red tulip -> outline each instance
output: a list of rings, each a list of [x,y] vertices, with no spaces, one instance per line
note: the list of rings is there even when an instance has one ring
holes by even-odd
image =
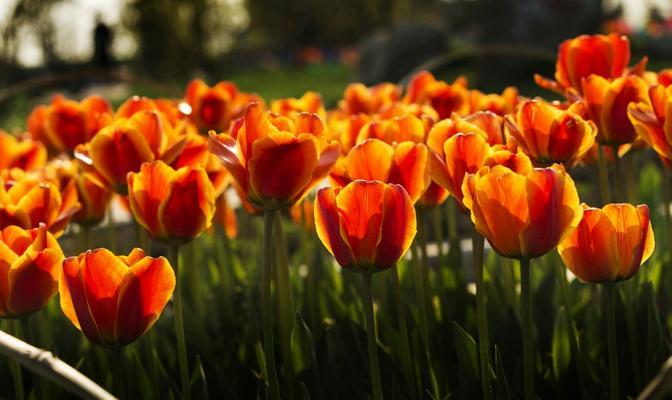
[[[406,192],[400,185],[388,184],[378,181],[368,181],[358,180],[352,182],[343,188],[324,188],[319,191],[315,200],[315,223],[318,236],[327,249],[332,253],[341,267],[357,272],[368,273],[380,271],[392,267],[409,248],[416,233],[416,220],[415,211],[411,200]]]
[[[105,249],[97,249],[64,260],[60,283],[61,308],[66,316],[91,342],[108,347],[120,347],[135,341],[152,326],[169,300],[175,287],[175,275],[168,261],[164,257],[156,258],[146,257],[142,250],[136,248],[127,256],[117,256]]]

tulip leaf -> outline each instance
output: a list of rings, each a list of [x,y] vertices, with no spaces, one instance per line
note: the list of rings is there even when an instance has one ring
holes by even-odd
[[[499,346],[495,345],[494,348],[494,359],[496,374],[495,386],[498,399],[512,399],[512,397],[508,381],[506,375],[506,370],[503,363],[502,356]]]
[[[199,355],[197,355],[195,361],[191,376],[191,381],[189,386],[193,398],[202,399],[206,399],[206,400],[210,398],[208,388],[207,381],[204,369]]]
[[[478,352],[476,342],[473,337],[462,328],[457,322],[453,322],[454,337],[455,347],[459,369],[460,384],[463,398],[472,398],[479,393],[480,389],[478,382],[479,382]]]
[[[315,351],[315,343],[312,333],[299,312],[296,312],[295,317],[295,329],[293,329],[291,340],[294,366],[294,373],[298,374],[312,365],[317,367],[317,361]]]
[[[564,311],[564,307],[561,306],[557,314],[553,331],[552,346],[553,371],[557,379],[561,379],[566,373],[571,361],[571,352],[569,331],[568,322]]]
[[[233,390],[231,384],[227,378],[226,375],[219,366],[215,366],[215,371],[218,383],[219,383],[220,393],[223,393],[223,400],[240,400],[239,398]]]

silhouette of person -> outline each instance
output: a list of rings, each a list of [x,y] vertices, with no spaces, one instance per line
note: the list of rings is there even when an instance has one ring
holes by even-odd
[[[110,54],[110,50],[113,37],[112,29],[104,23],[100,14],[96,15],[96,24],[94,30],[94,56],[93,61],[96,66],[105,69],[110,67],[112,60]]]

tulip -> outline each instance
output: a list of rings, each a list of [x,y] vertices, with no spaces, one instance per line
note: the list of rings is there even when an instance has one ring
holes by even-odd
[[[437,80],[429,71],[423,71],[414,76],[411,80],[408,86],[404,101],[408,103],[427,104],[436,110],[440,119],[448,118],[454,113],[464,116],[470,113],[470,104],[469,93],[466,82],[463,78],[457,80],[452,84]]]
[[[176,282],[173,270],[165,257],[153,258],[145,255],[144,251],[136,248],[127,256],[117,256],[106,249],[91,250],[76,257],[70,257],[64,261],[59,284],[61,308],[68,319],[92,342],[105,347],[118,348],[133,342],[143,335],[156,321],[172,295]]]
[[[418,204],[430,208],[434,208],[439,206],[444,203],[450,194],[447,190],[442,187],[432,180],[427,188],[423,194],[418,200]]]
[[[429,186],[430,180],[428,161],[428,151],[424,144],[407,141],[399,144],[391,145],[377,139],[369,139],[354,147],[340,165],[332,170],[330,177],[338,186],[345,186],[350,182],[356,180],[376,180],[388,183],[402,184],[414,204]]]
[[[371,291],[371,274],[390,268],[400,259],[410,246],[416,233],[416,217],[412,201],[402,186],[375,181],[356,180],[341,188],[323,188],[317,194],[314,208],[316,229],[318,236],[324,245],[344,269],[362,273],[364,279],[366,324],[368,339],[369,360],[374,399],[378,400],[382,399],[382,390],[378,362],[375,327]]]
[[[661,85],[657,85],[649,88],[647,101],[635,104],[631,103],[628,109],[630,119],[638,136],[653,148],[659,156],[667,168],[672,169],[672,125],[672,87],[665,87]]]
[[[321,96],[317,92],[308,91],[300,98],[287,98],[275,100],[271,103],[271,111],[281,115],[291,115],[291,114],[304,112],[317,114],[324,118],[326,115]]]
[[[169,243],[180,245],[195,238],[208,228],[211,224],[215,208],[214,188],[203,168],[199,167],[185,167],[175,170],[161,161],[143,164],[138,173],[128,173],[128,197],[131,210],[137,222],[144,227],[153,238]]]
[[[314,211],[314,202],[304,199],[303,201],[292,206],[289,210],[290,216],[295,223],[306,231],[311,233],[315,231]]]
[[[314,206],[316,229],[319,237],[327,249],[333,254],[340,265],[345,269],[363,273],[377,272],[391,267],[409,248],[416,231],[415,213],[411,199],[401,185],[388,184],[378,181],[355,180],[343,188],[324,188],[318,191]]]
[[[514,87],[508,87],[500,94],[485,94],[477,90],[470,90],[470,108],[472,113],[483,111],[488,111],[501,116],[513,113],[518,105],[519,99],[519,95],[518,90]]]
[[[64,152],[72,152],[76,146],[90,141],[111,119],[112,110],[108,102],[99,96],[90,96],[79,102],[66,99],[58,94],[44,112],[44,126],[43,131],[49,144],[57,150]]]
[[[167,150],[169,138],[173,135],[171,126],[162,113],[155,111],[144,111],[136,112],[130,119],[120,118],[116,119],[111,125],[101,130],[82,152],[79,148],[76,154],[79,160],[83,160],[94,167],[112,186],[117,193],[126,195],[126,177],[129,172],[138,172],[143,163],[160,159]]]
[[[579,93],[583,93],[582,79],[593,74],[608,79],[614,79],[622,77],[628,72],[627,68],[630,60],[630,44],[627,37],[613,33],[608,35],[582,35],[572,39],[566,40],[560,45],[556,63],[555,82],[535,74],[535,80],[542,87],[563,93],[571,88]],[[645,64],[645,59],[638,68],[642,69]]]
[[[81,172],[75,179],[78,195],[82,208],[73,216],[72,220],[82,225],[97,225],[104,219],[112,199],[113,194],[103,179],[98,174],[89,172]]]
[[[48,232],[46,225],[42,224],[37,228],[25,230],[17,226],[7,226],[0,233],[0,318],[23,318],[43,308],[56,293],[58,289],[58,277],[63,256],[62,250],[53,235]]]
[[[612,146],[631,143],[637,138],[635,129],[628,118],[628,107],[630,103],[648,102],[648,86],[643,79],[632,75],[610,81],[597,75],[591,75],[582,80],[584,98],[590,117],[596,124],[598,128],[596,139],[598,143]]]
[[[259,103],[251,103],[246,110],[245,117],[232,127],[231,134],[224,133],[217,135],[211,131],[210,149],[213,153],[218,156],[233,177],[235,184],[251,203],[263,209],[270,210],[286,208],[301,199],[307,191],[324,178],[335,163],[340,153],[340,147],[337,142],[326,143],[323,122],[316,114],[301,113],[295,117],[280,117],[274,118],[264,111]]]
[[[589,207],[584,204],[583,218],[576,229],[559,243],[558,250],[566,266],[582,281],[595,283],[612,282],[630,279],[639,269],[640,265],[644,263],[652,254],[655,244],[653,232],[649,219],[649,210],[647,205],[634,206],[630,204],[608,204],[601,209]]]
[[[359,114],[375,114],[397,101],[400,97],[400,91],[398,87],[391,83],[381,83],[370,88],[360,83],[354,83],[347,86],[344,93],[343,98],[339,103],[340,110],[347,116]]]
[[[231,121],[240,116],[244,110],[245,105],[251,101],[259,101],[258,96],[240,92],[234,83],[226,81],[220,82],[211,88],[201,80],[195,79],[190,82],[185,93],[185,100],[191,108],[191,118],[199,129],[204,132],[209,130],[222,131],[227,129]]]
[[[231,205],[226,193],[224,193],[218,197],[216,201],[216,207],[214,219],[224,230],[224,232],[228,239],[235,239],[238,234],[238,221],[236,215],[235,210]]]
[[[634,206],[630,204],[608,204],[601,209],[589,207],[583,204],[584,212],[578,227],[559,244],[558,250],[565,265],[583,282],[603,283],[603,296],[607,325],[610,399],[620,398],[618,370],[615,315],[615,282],[629,279],[638,271],[640,267],[652,254],[655,246],[654,234],[650,223],[648,206],[642,205]]]
[[[523,324],[524,380],[525,400],[534,399],[533,338],[532,333],[531,310],[530,259],[542,256],[550,251],[579,224],[582,213],[577,192],[573,181],[561,166],[554,163],[553,167],[516,172],[502,165],[484,166],[475,174],[466,176],[462,188],[464,195],[463,204],[471,210],[471,217],[477,231],[486,238],[495,251],[505,257],[520,259],[521,287],[521,317]]]
[[[408,114],[399,117],[395,117],[391,119],[374,121],[368,123],[361,128],[357,136],[356,143],[361,143],[368,139],[378,139],[391,144],[395,142],[399,143],[409,141],[419,143],[424,143],[428,132],[434,122]]]
[[[437,140],[429,140],[432,152],[429,158],[429,163],[433,181],[445,189],[453,196],[460,206],[464,209],[462,187],[462,183],[466,174],[475,173],[480,168],[487,157],[491,154],[492,150],[482,135],[471,133],[459,133],[450,137],[440,146]]]
[[[37,105],[31,112],[28,116],[26,122],[26,128],[31,137],[35,140],[40,141],[43,143],[48,144],[48,139],[46,135],[45,128],[45,118],[47,111],[48,107],[45,105]]]
[[[59,187],[57,182],[39,179],[34,176],[24,176],[20,179],[15,181],[4,181],[0,179],[0,229],[14,224],[24,229],[38,228],[40,223],[44,223],[50,231],[57,237],[62,234],[73,215],[81,208],[74,180],[69,180],[63,187]]]
[[[575,166],[590,149],[594,143],[597,128],[592,121],[586,121],[577,114],[571,112],[558,109],[547,103],[536,100],[524,101],[518,109],[515,117],[507,116],[507,126],[511,135],[516,141],[523,151],[533,159],[536,165],[545,166],[554,163],[562,163],[569,167]]]
[[[33,139],[29,136],[20,138],[0,130],[0,170],[15,168],[19,168],[28,171],[37,169],[42,167],[46,164],[47,158],[47,151],[42,143]]]
[[[366,114],[355,114],[344,118],[334,117],[329,120],[329,130],[334,140],[340,143],[342,154],[346,154],[356,145],[360,130],[371,121],[372,117]]]

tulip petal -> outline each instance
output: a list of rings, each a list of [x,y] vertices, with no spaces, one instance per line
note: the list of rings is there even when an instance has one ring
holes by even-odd
[[[340,215],[336,201],[340,188],[324,188],[318,191],[315,201],[314,212],[314,216],[317,235],[330,253],[335,257],[337,262],[344,268],[349,268],[354,262],[352,251],[347,243],[341,234],[340,223]]]
[[[162,226],[159,217],[159,209],[162,203],[168,196],[170,192],[170,183],[175,172],[163,162],[143,163],[139,173],[130,173],[128,176],[129,204],[133,214],[137,221],[149,232],[156,235],[163,234]]]
[[[355,146],[350,152],[346,158],[346,171],[350,180],[362,179],[365,180],[377,180],[387,182],[393,160],[394,150],[392,146],[378,139],[367,139],[367,140]]]
[[[385,194],[383,210],[384,216],[384,221],[381,228],[381,237],[376,251],[375,262],[375,267],[381,269],[386,269],[392,267],[403,255],[408,250],[412,243],[416,233],[416,213],[411,199],[401,185],[387,185],[385,189]]]
[[[131,266],[120,285],[118,299],[116,329],[115,337],[118,343],[125,344],[132,342],[138,338],[152,326],[157,319],[172,295],[176,282],[173,270],[165,258],[157,258],[145,257]]]
[[[350,246],[354,259],[367,265],[361,265],[361,267],[374,267],[375,253],[371,250],[375,249],[380,240],[383,217],[383,210],[386,184],[379,181],[371,181],[355,180],[339,192],[336,201],[340,218],[340,230],[342,236]]]
[[[167,196],[162,203],[158,211],[159,221],[166,236],[172,239],[190,239],[195,237],[210,226],[214,212],[214,189],[204,170],[200,168],[185,168],[177,171]]]

